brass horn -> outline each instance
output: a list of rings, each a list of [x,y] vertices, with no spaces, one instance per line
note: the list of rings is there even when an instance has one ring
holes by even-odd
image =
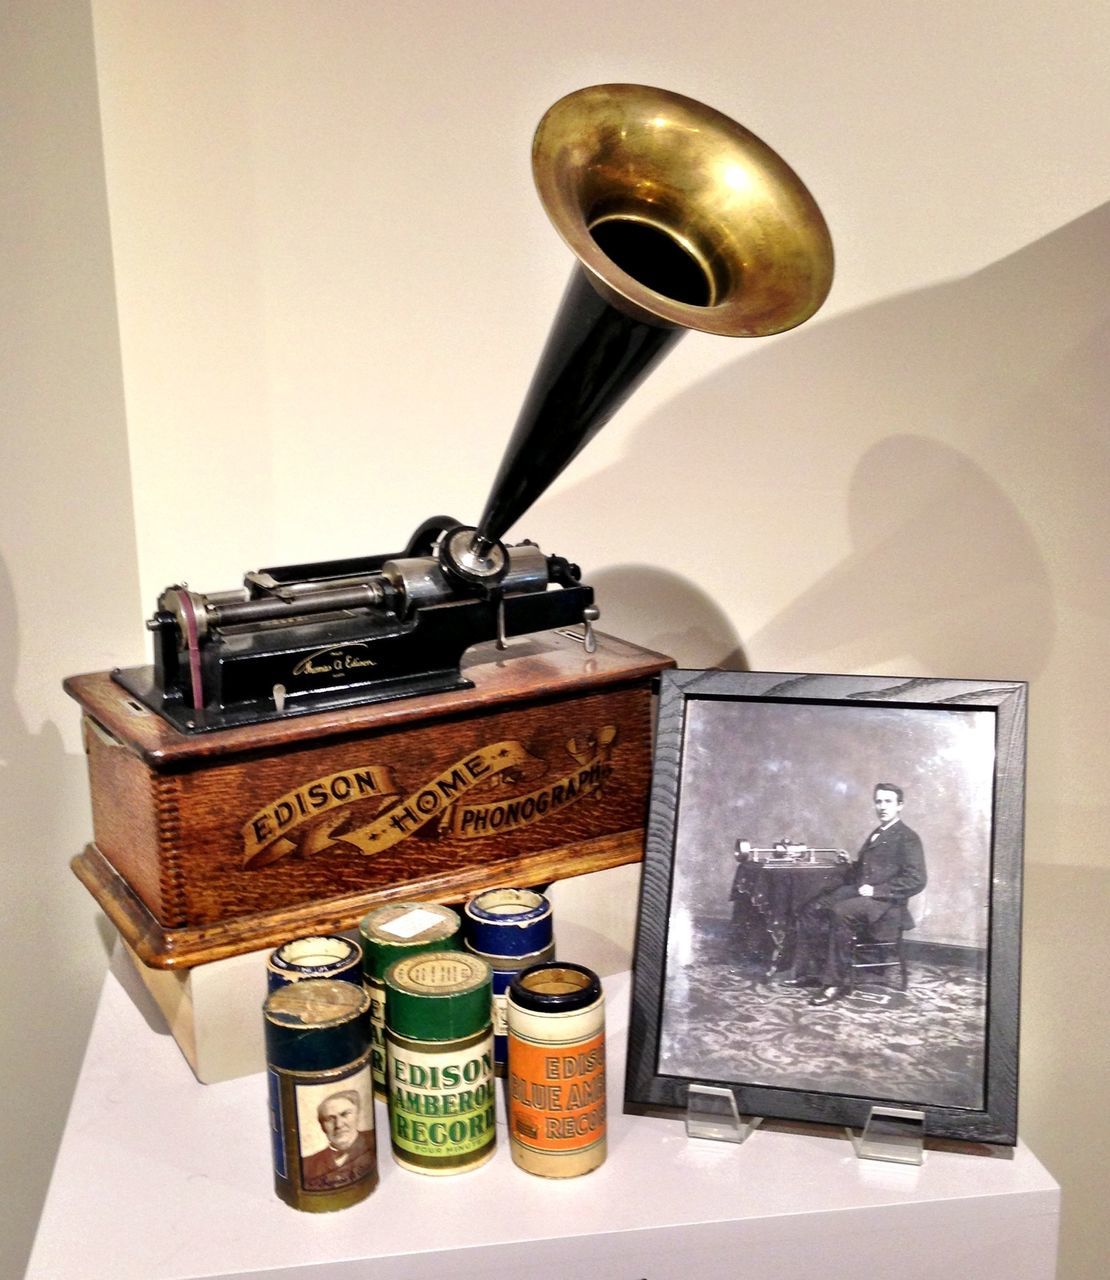
[[[560,99],[542,118],[533,142],[533,172],[540,199],[556,228],[578,260],[466,557],[471,575],[481,576],[483,562],[498,540],[599,430],[687,328],[728,336],[762,337],[796,327],[817,312],[832,285],[833,253],[828,228],[812,196],[790,167],[758,137],[720,113],[682,95],[644,86],[616,84],[588,87]]]

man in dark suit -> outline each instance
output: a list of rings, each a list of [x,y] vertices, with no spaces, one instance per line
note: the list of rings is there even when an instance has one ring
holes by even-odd
[[[352,1089],[331,1094],[321,1102],[317,1110],[317,1118],[329,1144],[324,1150],[304,1157],[302,1163],[302,1179],[305,1190],[322,1190],[343,1186],[355,1181],[373,1168],[376,1160],[375,1134],[372,1128],[365,1131],[359,1129],[362,1101],[359,1091]]]
[[[862,846],[844,884],[812,900],[799,915],[794,977],[788,984],[818,988],[809,1004],[821,1006],[842,998],[847,992],[852,943],[862,927],[879,937],[895,937],[900,930],[914,927],[906,902],[925,888],[927,876],[922,843],[917,833],[902,822],[903,790],[883,781],[874,787],[874,802],[879,824]]]

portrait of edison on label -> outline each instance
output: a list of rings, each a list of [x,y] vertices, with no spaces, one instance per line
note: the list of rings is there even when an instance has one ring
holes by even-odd
[[[308,1085],[298,1084],[296,1091],[302,1186],[307,1191],[328,1190],[349,1185],[368,1174],[376,1165],[373,1098],[370,1072],[368,1068],[340,1081]]]

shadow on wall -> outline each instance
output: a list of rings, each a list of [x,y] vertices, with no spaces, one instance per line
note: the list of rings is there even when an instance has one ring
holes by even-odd
[[[599,628],[620,637],[635,637],[637,643],[678,658],[681,665],[696,669],[712,667],[743,671],[750,669],[740,640],[726,613],[709,595],[678,574],[644,565],[622,565],[585,576],[603,607]]]
[[[988,678],[1019,672],[1026,679],[1042,671],[1052,647],[1055,623],[1050,578],[1036,541],[1016,506],[987,472],[952,447],[922,438],[901,436],[882,441],[859,459],[848,495],[848,517],[853,551],[750,638],[753,649],[771,655],[797,648],[799,637],[812,636],[826,663],[836,669],[887,663],[907,654],[926,672]],[[998,671],[998,634],[1007,635],[1006,670]]]
[[[93,1011],[90,989],[100,981],[99,971],[76,990],[58,984],[68,973],[65,960],[68,939],[58,926],[67,920],[62,904],[79,889],[67,865],[67,848],[72,836],[73,814],[86,811],[84,758],[67,754],[58,728],[51,722],[35,733],[22,719],[15,697],[19,627],[11,576],[4,559],[0,560],[0,900],[19,909],[5,912],[5,947],[14,962],[0,971],[0,999],[9,1051],[0,1056],[0,1097],[13,1105],[5,1130],[13,1150],[53,1152],[61,1138],[73,1083]],[[19,1181],[10,1188],[4,1248],[18,1264],[25,1259],[51,1173],[49,1157],[21,1160]],[[45,1070],[46,1064],[59,1064],[57,1070]]]
[[[663,550],[671,563],[690,564],[690,580],[630,564],[594,576],[606,626],[643,643],[672,634],[672,653],[684,665],[734,661],[744,650],[764,669],[868,670],[909,657],[924,671],[1031,678],[1043,671],[1054,643],[1057,603],[1045,552],[1091,560],[1093,521],[1110,537],[1105,489],[1110,459],[1103,421],[1110,385],[1110,361],[1098,358],[1110,317],[1110,204],[973,276],[881,303],[765,342],[646,419],[619,463],[539,503],[536,522],[556,531],[581,530],[585,545],[618,491],[639,497],[611,538],[617,553]],[[707,630],[712,604],[693,583],[706,581],[740,613],[745,600],[771,602],[779,610],[741,641],[721,614]],[[782,606],[781,576],[813,583]],[[689,606],[695,621],[676,624]]]

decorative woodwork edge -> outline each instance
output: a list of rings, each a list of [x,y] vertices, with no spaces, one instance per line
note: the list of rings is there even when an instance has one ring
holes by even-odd
[[[176,926],[184,925],[188,918],[188,904],[180,839],[182,824],[180,797],[180,779],[176,776],[150,773],[160,858],[160,888],[162,912]]]
[[[488,862],[476,867],[410,881],[381,890],[293,906],[204,926],[177,928],[162,927],[94,843],[90,843],[69,865],[141,962],[156,969],[182,969],[277,945],[296,937],[352,929],[371,907],[406,899],[458,903],[486,888],[507,884],[537,885],[642,860],[645,830],[641,827],[576,844]]]

